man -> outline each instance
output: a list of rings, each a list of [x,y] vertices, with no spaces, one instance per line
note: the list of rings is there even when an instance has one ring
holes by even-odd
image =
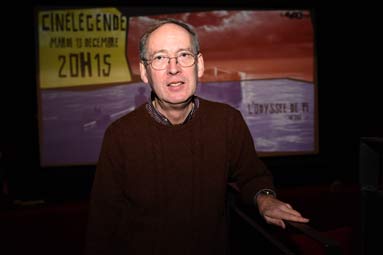
[[[257,156],[251,135],[239,111],[227,105],[208,101],[194,95],[198,80],[204,73],[204,63],[195,31],[188,25],[177,20],[169,19],[160,22],[143,35],[140,42],[140,78],[152,88],[152,97],[149,102],[113,123],[106,131],[98,163],[92,194],[87,247],[88,254],[152,254],[181,255],[226,254],[226,225],[225,198],[228,182],[236,182],[240,190],[241,196],[245,202],[255,204],[266,221],[285,228],[283,220],[302,222],[308,221],[289,205],[278,200],[275,196],[271,174]]]

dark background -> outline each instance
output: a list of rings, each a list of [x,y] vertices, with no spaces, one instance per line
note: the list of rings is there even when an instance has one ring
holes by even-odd
[[[316,184],[349,183],[358,183],[359,167],[358,163],[360,137],[369,136],[383,136],[381,120],[383,115],[379,89],[381,51],[378,47],[378,26],[379,15],[375,14],[372,6],[365,8],[359,5],[336,6],[328,4],[319,4],[314,1],[250,1],[195,1],[187,7],[195,6],[209,8],[254,8],[291,9],[312,8],[316,40],[318,100],[319,117],[319,154],[313,155],[263,158],[274,174],[276,185],[280,187],[302,186]],[[42,199],[49,201],[80,199],[88,197],[94,174],[95,166],[73,166],[40,168],[39,161],[36,73],[36,41],[34,25],[34,6],[60,6],[60,2],[34,0],[27,3],[9,3],[2,10],[2,35],[1,132],[1,168],[6,178],[11,199],[26,200]],[[154,4],[147,1],[129,1],[129,4],[121,1],[66,1],[61,3],[68,6],[76,5],[89,6],[99,5],[116,6],[162,6],[165,12],[168,6],[184,8],[181,1],[163,1]]]

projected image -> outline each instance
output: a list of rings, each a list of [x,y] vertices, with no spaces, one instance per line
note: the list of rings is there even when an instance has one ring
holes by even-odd
[[[45,166],[58,165],[96,164],[104,131],[109,124],[147,101],[150,94],[150,87],[140,81],[139,74],[138,42],[141,34],[157,19],[171,17],[184,20],[193,25],[199,34],[201,49],[205,62],[205,73],[198,85],[197,95],[206,99],[228,103],[241,111],[252,133],[256,148],[260,155],[283,155],[315,153],[317,148],[316,127],[316,114],[314,72],[314,39],[310,13],[306,11],[226,11],[222,10],[181,13],[168,15],[164,14],[152,16],[128,16],[123,8],[119,8],[117,13],[122,21],[126,15],[126,40],[114,46],[124,48],[128,76],[124,82],[114,80],[110,76],[110,83],[105,82],[101,85],[92,86],[92,79],[86,85],[76,86],[76,80],[72,80],[67,87],[44,89],[40,88],[41,165]],[[107,61],[112,71],[114,67],[113,58],[120,51],[102,53],[108,49],[105,45],[100,48],[100,55],[110,55]],[[98,56],[97,47],[92,47],[93,55]],[[83,52],[87,49],[82,48],[77,50]],[[75,52],[73,44],[70,51]],[[80,37],[74,34],[75,40]],[[115,31],[110,31],[112,37]]]

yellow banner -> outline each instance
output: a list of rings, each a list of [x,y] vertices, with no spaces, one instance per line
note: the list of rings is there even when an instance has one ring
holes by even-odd
[[[128,23],[127,17],[122,15],[116,8],[95,8],[91,9],[56,10],[39,12],[38,17],[39,63],[39,84],[40,88],[57,88],[90,85],[131,82],[131,75],[126,56],[126,31]]]

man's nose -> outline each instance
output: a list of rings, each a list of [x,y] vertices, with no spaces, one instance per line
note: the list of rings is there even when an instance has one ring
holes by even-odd
[[[168,68],[169,72],[169,73],[174,74],[178,73],[179,71],[180,73],[181,68],[179,64],[178,65],[178,61],[177,57],[172,57],[174,58],[169,58]]]

